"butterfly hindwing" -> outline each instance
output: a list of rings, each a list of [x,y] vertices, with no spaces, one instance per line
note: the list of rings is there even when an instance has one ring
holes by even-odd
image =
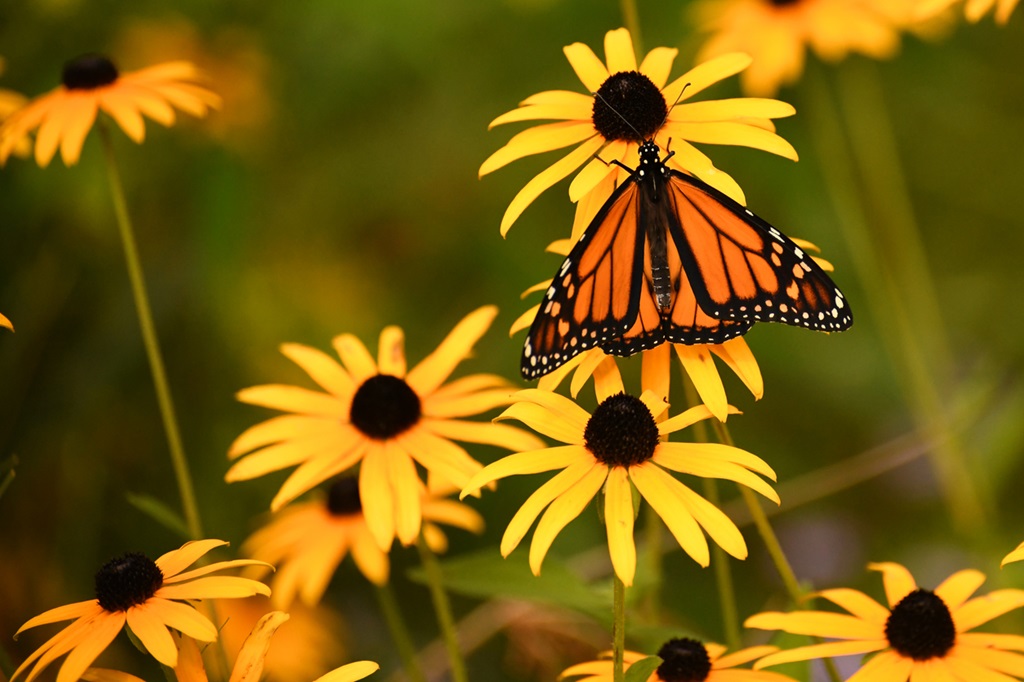
[[[707,313],[722,320],[781,322],[827,332],[843,331],[852,324],[852,315],[843,295],[824,271],[810,256],[777,229],[726,195],[696,178],[670,169],[665,186],[671,208],[668,212],[670,235],[682,256],[683,266],[700,307]]]

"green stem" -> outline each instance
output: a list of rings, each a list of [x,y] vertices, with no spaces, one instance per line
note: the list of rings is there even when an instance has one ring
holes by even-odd
[[[192,481],[183,448],[169,387],[146,291],[143,274],[111,138],[107,125],[101,120],[98,127],[105,156],[111,193],[118,226],[122,241],[137,312],[171,456],[172,464],[177,481],[186,522],[190,535],[194,540],[204,537]]]
[[[636,0],[620,0],[620,7],[625,27],[630,32],[634,50],[639,55],[643,54],[639,15]]]
[[[845,95],[843,109],[847,109],[848,131],[843,131],[841,109],[835,105],[824,76],[810,72],[806,80],[811,104],[808,120],[820,160],[821,175],[834,206],[868,305],[894,366],[918,428],[934,437],[937,446],[929,453],[953,522],[962,531],[969,532],[985,526],[987,514],[961,447],[943,407],[941,380],[935,373],[949,374],[950,354],[918,232],[895,149],[895,140],[877,84],[860,73],[843,77]],[[890,244],[880,249],[869,228],[870,220],[859,196],[855,166],[859,163],[868,188],[881,215]]]
[[[613,682],[624,682],[625,675],[624,662],[625,640],[625,627],[626,623],[625,612],[625,585],[616,573],[613,578],[614,583],[613,596]]]
[[[731,651],[741,648],[742,638],[735,586],[732,576],[730,558],[717,543],[711,542],[711,560],[715,576],[726,644]],[[721,508],[719,489],[715,479],[704,479],[703,484],[704,497],[716,507]],[[695,406],[702,403],[694,385],[684,373],[684,391],[688,405]],[[705,443],[710,441],[706,420],[694,424],[694,440]]]
[[[745,502],[754,523],[793,603],[799,606],[803,601],[807,593],[800,584],[754,491],[743,485],[737,485]],[[720,442],[731,447],[736,447],[726,424],[714,420],[715,431]],[[835,682],[841,682],[841,678],[833,660],[825,657],[823,661],[830,678]]]
[[[407,626],[403,617],[393,590],[389,584],[385,584],[376,588],[377,599],[393,640],[397,648],[404,669],[411,682],[427,682],[418,661],[415,649]]]
[[[439,625],[450,659],[452,682],[468,682],[468,679],[458,640],[457,633],[449,599],[443,585],[443,578],[440,565],[437,558],[427,545],[422,533],[417,540],[417,547],[425,572]]]
[[[645,598],[645,608],[646,622],[651,625],[657,625],[660,621],[661,605],[661,589],[664,579],[664,571],[663,560],[664,548],[663,543],[664,527],[660,517],[650,504],[642,506],[645,518],[644,523],[645,553],[647,561],[647,570],[650,582]]]

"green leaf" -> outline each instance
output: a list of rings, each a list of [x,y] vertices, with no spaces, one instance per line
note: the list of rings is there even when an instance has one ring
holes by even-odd
[[[646,682],[651,675],[655,672],[662,662],[661,658],[657,656],[650,656],[636,662],[629,666],[625,673],[625,682]]]
[[[540,576],[533,576],[528,565],[525,552],[516,553],[504,560],[494,548],[442,561],[443,586],[454,593],[477,598],[498,598],[515,599],[565,607],[590,615],[602,621],[609,621],[611,599],[607,585],[603,583],[598,587],[588,586],[554,557],[547,558]],[[409,571],[410,579],[422,583],[426,581],[422,569],[414,568]]]
[[[138,510],[169,530],[186,540],[191,539],[186,523],[180,515],[161,501],[151,496],[132,493],[126,493],[127,502]]]

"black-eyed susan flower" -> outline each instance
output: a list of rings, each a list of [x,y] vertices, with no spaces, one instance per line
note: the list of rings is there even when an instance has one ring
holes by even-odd
[[[1015,652],[1024,650],[1024,636],[968,632],[974,628],[1024,605],[1024,590],[1002,589],[972,599],[971,595],[982,585],[986,577],[977,570],[963,570],[953,574],[933,590],[919,588],[907,569],[899,564],[885,562],[868,566],[882,573],[888,608],[862,592],[845,588],[825,590],[817,594],[848,612],[800,611],[789,613],[767,612],[748,618],[746,627],[781,631],[835,640],[774,653],[758,661],[756,668],[790,662],[837,656],[876,653],[846,682],[971,682],[1005,680],[1024,676],[1024,655]]]
[[[899,48],[899,30],[890,19],[861,0],[702,0],[694,9],[697,27],[710,35],[698,54],[698,60],[739,51],[751,55],[754,63],[740,75],[744,91],[753,96],[773,96],[781,86],[794,83],[802,75],[806,50],[810,47],[823,61],[836,62],[854,52],[880,59],[893,56]]]
[[[504,235],[526,207],[545,190],[583,166],[569,187],[570,199],[578,204],[573,236],[577,236],[628,172],[611,162],[637,167],[639,143],[652,138],[674,153],[668,164],[694,175],[743,203],[743,192],[729,175],[719,170],[692,143],[740,145],[772,152],[795,160],[798,156],[792,146],[776,133],[771,119],[794,115],[793,106],[775,100],[743,99],[692,101],[693,97],[712,85],[746,69],[752,61],[744,54],[726,55],[701,64],[669,83],[669,76],[678,50],[661,47],[652,50],[639,64],[627,29],[616,29],[605,34],[605,63],[586,44],[574,43],[563,50],[586,92],[545,91],[525,99],[518,108],[494,119],[490,127],[511,122],[553,120],[520,132],[485,161],[479,170],[481,177],[525,156],[576,146],[571,152],[532,179],[515,197],[502,218],[501,231]]]
[[[966,0],[963,5],[964,9],[964,14],[968,21],[973,23],[977,22],[985,15],[994,9],[995,20],[1002,25],[1007,23],[1019,0]],[[920,0],[916,13],[918,18],[929,19],[941,14],[951,7],[959,2],[959,0]]]
[[[246,639],[232,668],[229,682],[261,682],[272,642],[280,627],[291,620],[290,614],[278,611],[264,615],[254,626]],[[199,647],[192,638],[177,636],[175,642],[178,649],[178,662],[174,669],[175,677],[179,682],[207,682],[208,677]],[[368,676],[379,669],[379,665],[371,661],[357,661],[338,668],[317,678],[312,682],[355,682]],[[140,678],[117,670],[90,668],[81,678],[90,682],[143,682]],[[311,678],[307,677],[291,677],[291,681]]]
[[[652,391],[645,391],[639,398],[625,393],[616,371],[597,383],[599,404],[592,415],[568,398],[536,388],[516,393],[516,401],[499,418],[517,420],[565,445],[520,452],[488,465],[467,484],[462,495],[473,493],[493,481],[513,475],[562,470],[530,496],[507,526],[500,547],[503,557],[512,552],[543,511],[532,541],[529,560],[533,573],[538,575],[545,555],[559,532],[582,512],[599,491],[604,491],[604,516],[611,559],[616,573],[626,586],[631,584],[635,573],[636,551],[633,536],[634,517],[633,488],[654,508],[684,550],[703,567],[709,563],[709,550],[704,532],[735,558],[745,558],[748,549],[738,529],[720,510],[674,477],[671,472],[732,480],[749,487],[777,503],[777,494],[758,474],[774,479],[774,472],[762,459],[742,450],[721,444],[664,442],[660,438],[712,416],[706,405],[696,407],[659,422],[668,405]]]
[[[87,55],[68,62],[64,67],[61,86],[37,98],[9,116],[0,127],[0,164],[38,128],[35,140],[35,159],[41,167],[47,166],[59,148],[65,165],[77,164],[86,137],[101,109],[134,141],[141,144],[145,135],[144,116],[166,126],[175,123],[175,108],[197,117],[203,117],[220,103],[218,95],[195,83],[200,77],[195,66],[185,61],[169,62],[122,74],[108,58],[98,55]]]
[[[377,585],[387,584],[389,574],[389,561],[387,552],[381,550],[371,534],[362,507],[357,479],[353,477],[342,477],[332,484],[325,499],[293,505],[279,512],[270,523],[253,534],[242,547],[242,553],[276,568],[272,578],[273,602],[277,607],[287,609],[296,598],[310,606],[316,606],[340,563],[350,551],[356,565],[366,578]],[[474,532],[481,532],[485,523],[476,511],[461,503],[432,495],[420,485],[423,521],[422,532],[432,551],[439,554],[447,549],[447,539],[438,522]]]
[[[24,661],[11,678],[12,682],[28,671],[26,682],[31,682],[51,663],[64,654],[68,654],[57,676],[58,682],[76,681],[126,625],[146,650],[162,664],[173,668],[177,662],[177,652],[170,629],[204,642],[216,641],[217,627],[189,603],[195,600],[246,597],[258,594],[270,594],[269,587],[249,578],[210,574],[256,563],[250,559],[218,562],[188,571],[186,569],[214,548],[228,544],[219,540],[202,540],[187,543],[178,549],[167,553],[154,561],[139,553],[129,553],[105,563],[95,576],[96,598],[52,609],[27,621],[15,635],[33,627],[75,619],[72,623],[50,639]]]
[[[493,445],[514,450],[538,448],[540,441],[526,431],[501,424],[461,420],[509,403],[512,390],[501,376],[477,374],[444,383],[492,322],[497,312],[493,306],[481,307],[462,320],[433,353],[411,369],[406,368],[403,331],[395,325],[381,331],[377,362],[355,336],[346,333],[333,339],[341,364],[319,350],[297,344],[284,344],[281,351],[305,370],[326,393],[294,386],[268,385],[245,389],[238,394],[240,401],[292,413],[267,420],[243,432],[230,447],[229,458],[245,456],[226,473],[228,482],[250,479],[298,464],[270,504],[274,511],[321,483],[359,464],[359,488],[365,519],[380,549],[387,550],[396,536],[405,545],[413,543],[420,534],[422,511],[417,463],[429,472],[428,483],[438,482],[462,488],[483,466],[452,440]]]
[[[792,678],[778,673],[737,668],[776,651],[777,647],[764,645],[751,647],[727,654],[727,647],[712,643],[705,643],[689,638],[674,638],[662,645],[657,654],[663,661],[645,682],[793,682]],[[561,673],[559,680],[578,678],[574,682],[611,682],[613,678],[613,664],[610,652],[604,652],[601,659],[572,666]],[[633,663],[648,657],[644,654],[626,650],[624,654],[624,663],[626,671]]]

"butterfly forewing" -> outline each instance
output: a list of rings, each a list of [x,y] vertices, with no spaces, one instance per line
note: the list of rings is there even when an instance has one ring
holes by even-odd
[[[526,340],[521,362],[521,370],[524,377],[531,379],[544,375],[581,352],[627,333],[636,318],[641,292],[644,251],[644,234],[636,217],[639,194],[635,179],[631,178],[618,188],[604,205],[568,255],[548,288]]]
[[[711,316],[724,320],[767,321],[780,322],[827,332],[846,330],[852,323],[852,316],[843,295],[830,278],[812,258],[778,230],[727,196],[700,180],[671,170],[665,187],[673,209],[668,212],[670,234],[682,257],[682,264],[700,307]]]

